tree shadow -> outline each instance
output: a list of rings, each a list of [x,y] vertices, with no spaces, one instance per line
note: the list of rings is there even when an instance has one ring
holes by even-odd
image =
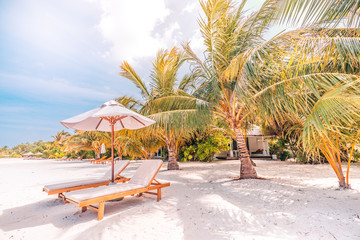
[[[65,229],[81,223],[97,220],[97,212],[90,209],[85,212],[81,212],[81,208],[74,204],[65,204],[62,199],[56,198],[58,199],[45,200],[13,208],[5,209],[0,217],[0,229],[6,232],[22,228],[30,228],[43,225],[50,224],[58,228]],[[124,200],[116,202],[106,202],[105,207],[105,215],[108,216],[116,215],[135,207],[140,206],[142,202],[147,201],[142,198],[136,197],[126,197]]]
[[[43,225],[50,224],[58,228],[67,228],[77,224],[97,219],[97,212],[90,210],[81,214],[80,208],[73,204],[65,204],[63,200],[55,197],[55,195],[51,196],[46,196],[44,193],[44,200],[35,202],[21,206],[5,209],[2,210],[2,214],[0,216],[0,229],[6,231],[10,231],[22,228],[29,228]],[[106,202],[106,213],[115,215],[118,204],[121,208],[121,204]],[[129,166],[122,175],[132,176],[137,166]],[[79,168],[95,168],[89,164],[89,165],[80,166]],[[39,189],[39,184],[37,183],[36,185],[27,187],[34,187],[34,189]],[[60,164],[59,168],[64,172],[64,165]],[[58,180],[53,182],[57,182],[72,181],[68,179],[63,181]],[[77,166],[73,166],[69,169],[73,170],[77,168]],[[126,206],[128,207],[132,207],[131,203]],[[103,171],[97,175],[102,176]],[[71,164],[71,162],[66,162],[65,164]],[[136,206],[136,201],[134,201],[134,206]],[[88,173],[92,176],[96,176],[95,175]]]
[[[54,199],[52,200],[45,200],[21,206],[3,210],[3,213],[0,217],[0,228],[5,231],[9,231],[21,228],[29,228],[33,227],[47,224],[51,223],[56,227],[62,228],[73,224],[73,211],[70,215],[70,208],[60,199]],[[70,221],[67,222],[63,220],[68,218]]]
[[[334,191],[334,189],[325,189],[315,186],[304,186],[300,184],[296,185],[275,179],[256,179],[236,181],[226,178],[222,175],[217,175],[215,170],[212,179],[191,179],[178,175],[171,175],[173,182],[166,195],[179,196],[174,201],[178,216],[183,226],[184,239],[215,239],[242,238],[248,235],[255,238],[270,237],[281,239],[306,237],[309,232],[317,234],[316,219],[320,217],[330,222],[334,222],[334,218],[341,209],[333,210],[340,202],[334,198],[328,205],[322,205],[319,199],[312,199],[308,197],[314,192],[324,191],[324,199],[328,200],[325,191]],[[329,231],[322,229],[322,235],[333,239],[333,234]],[[207,176],[206,171],[199,169],[198,176]],[[174,191],[181,191],[184,195],[175,194]],[[306,222],[308,216],[313,220]],[[186,185],[191,183],[191,190]],[[161,209],[163,205],[155,205]],[[337,223],[342,222],[338,219]],[[245,236],[238,235],[245,234]]]
[[[171,237],[173,239],[227,239],[231,238],[240,239],[250,236],[256,239],[268,238],[283,239],[295,238],[296,239],[307,238],[306,232],[320,231],[324,238],[333,239],[332,233],[327,232],[330,226],[326,230],[316,229],[316,220],[320,217],[329,221],[329,225],[335,228],[343,223],[336,219],[336,214],[343,209],[336,207],[341,205],[342,198],[329,200],[328,191],[334,191],[334,189],[325,189],[318,187],[291,183],[291,179],[270,179],[234,181],[228,177],[238,169],[224,173],[225,166],[214,164],[205,165],[202,167],[185,167],[180,172],[161,170],[157,178],[161,182],[171,182],[171,186],[163,189],[163,198],[160,202],[156,202],[156,197],[145,195],[145,197],[127,197],[119,202],[106,202],[105,207],[105,215],[103,221],[97,221],[97,212],[91,210],[81,213],[80,208],[73,204],[65,204],[59,199],[49,199],[26,205],[9,209],[5,209],[0,217],[0,229],[7,231],[23,228],[28,228],[50,224],[62,230],[60,234],[73,234],[72,227],[86,222],[85,228],[77,234],[85,239],[95,239],[100,235],[105,238],[105,229],[118,232],[121,239],[121,231],[125,231],[132,225],[138,225],[138,230],[148,235],[147,239],[152,239],[151,231],[162,231],[166,228],[181,229],[182,233]],[[324,191],[324,195],[317,199],[311,198],[312,193]],[[153,215],[161,220],[161,224],[152,220]],[[144,222],[151,225],[154,229],[144,226]],[[327,205],[321,204],[323,199],[327,199]],[[348,230],[345,225],[344,232]]]

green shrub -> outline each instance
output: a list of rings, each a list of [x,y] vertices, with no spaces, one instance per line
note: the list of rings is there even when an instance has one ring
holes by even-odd
[[[189,160],[194,160],[194,156],[196,155],[197,148],[197,144],[195,144],[184,148],[182,152],[182,156],[181,159],[180,157],[181,161],[185,162]]]
[[[279,156],[280,160],[283,161],[287,160],[291,155],[288,151],[285,150],[281,152],[280,151]]]
[[[195,161],[193,160],[202,161],[211,161],[213,156],[221,151],[225,151],[230,150],[230,146],[231,140],[222,133],[221,132],[217,132],[201,140],[197,138],[196,140],[191,142],[190,145],[183,147],[179,155],[181,161]]]
[[[360,162],[360,151],[358,149],[354,149],[352,157],[352,160],[350,161],[355,162]]]
[[[285,142],[286,141],[282,138],[273,138],[268,140],[270,154],[274,154],[279,155],[286,149]]]
[[[308,163],[308,158],[303,154],[298,154],[296,157],[296,162],[299,163],[304,164]]]

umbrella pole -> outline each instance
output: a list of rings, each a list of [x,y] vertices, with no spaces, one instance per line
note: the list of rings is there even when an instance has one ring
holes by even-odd
[[[114,124],[112,121],[111,126],[111,141],[112,147],[111,147],[112,167],[112,183],[114,183]]]

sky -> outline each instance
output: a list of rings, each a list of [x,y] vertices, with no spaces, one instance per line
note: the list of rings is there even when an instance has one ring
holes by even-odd
[[[203,47],[197,21],[201,12],[199,3],[195,0],[75,0],[48,1],[44,0],[14,0],[8,1],[0,0],[0,147],[5,145],[11,147],[21,143],[32,142],[39,140],[50,141],[58,131],[65,130],[60,121],[100,106],[104,102],[122,96],[130,96],[139,97],[139,91],[127,80],[119,76],[121,62],[127,60],[146,83],[149,76],[152,61],[160,48],[166,49],[190,41],[191,48],[200,53]],[[250,10],[258,9],[264,0],[252,0],[247,3],[246,8]]]

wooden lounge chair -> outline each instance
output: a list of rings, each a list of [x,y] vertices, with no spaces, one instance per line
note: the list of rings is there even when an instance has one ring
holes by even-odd
[[[107,201],[116,199],[132,195],[146,193],[157,195],[157,201],[161,200],[161,189],[164,187],[170,186],[170,183],[164,183],[162,184],[155,179],[155,177],[160,169],[162,165],[162,160],[145,160],[142,164],[137,170],[132,178],[128,182],[105,186],[102,186],[90,189],[85,189],[71,192],[67,193],[64,193],[65,202],[73,203],[81,207],[83,212],[90,208],[98,212],[98,220],[102,219],[104,215],[105,202]],[[94,206],[94,204],[98,204],[98,207]],[[149,192],[155,190],[158,192]]]
[[[96,163],[100,160],[106,159],[106,156],[101,157],[103,158],[97,159],[90,159],[90,163]]]
[[[47,185],[43,187],[43,191],[48,193],[48,195],[57,194],[58,194],[58,197],[63,197],[62,193],[82,189],[96,187],[109,184],[111,181],[111,168],[109,171],[105,173],[103,177],[94,179],[85,179],[81,180],[62,183],[57,184]],[[127,178],[120,176],[120,175],[129,164],[131,162],[128,160],[124,160],[116,163],[114,167],[115,181],[118,182],[124,182],[129,180],[131,179]]]
[[[104,164],[111,163],[112,160],[111,157],[110,158],[100,159],[96,161],[96,164]]]

